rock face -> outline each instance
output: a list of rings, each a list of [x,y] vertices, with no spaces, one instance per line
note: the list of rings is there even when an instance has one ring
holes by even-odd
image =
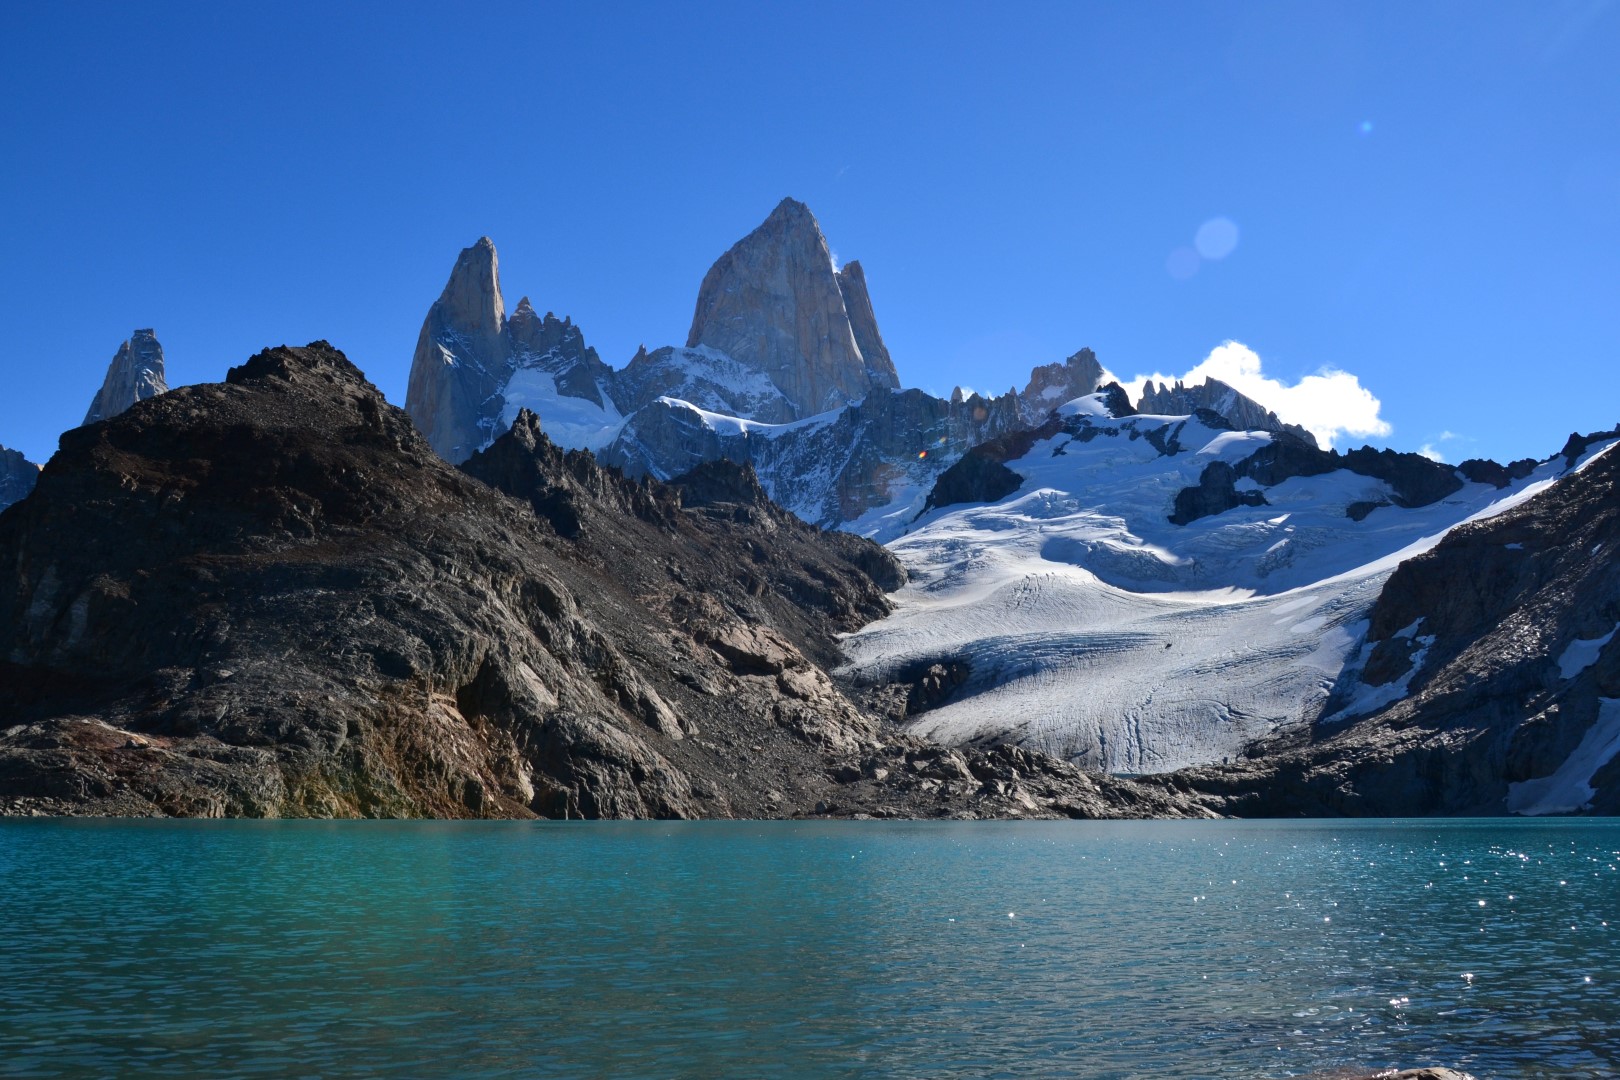
[[[626,412],[634,415],[668,397],[719,415],[765,424],[789,423],[795,419],[798,410],[767,376],[718,351],[704,346],[677,348],[667,346],[648,353],[643,347],[614,378],[614,394]],[[663,476],[684,470],[669,468],[666,462],[650,470]]]
[[[413,357],[405,408],[435,451],[451,462],[459,462],[490,440],[494,418],[489,404],[504,383],[506,351],[503,335],[505,315],[498,274],[498,258],[493,242],[487,236],[461,252],[444,290],[425,319]]]
[[[1083,348],[1060,364],[1054,363],[1037,367],[1032,370],[1029,382],[1019,398],[1025,422],[1033,426],[1041,423],[1057,407],[1076,398],[1094,393],[1101,387],[1105,372],[1091,348]]]
[[[884,609],[898,570],[881,549],[852,537],[828,538],[771,506],[746,471],[713,465],[676,487],[626,480],[584,455],[557,452],[528,413],[468,467],[513,495],[448,466],[338,351],[321,344],[261,352],[218,384],[187,387],[141,403],[110,421],[67,433],[32,497],[0,516],[0,812],[200,816],[495,816],[675,817],[847,813],[1163,814],[1191,804],[1139,786],[1094,780],[1037,757],[1013,785],[976,779],[1001,767],[985,755],[959,755],[970,778],[935,779],[945,751],[884,730],[881,709],[855,700],[825,673],[838,628],[853,628]]]
[[[138,329],[119,348],[110,364],[103,384],[91,404],[83,422],[87,425],[116,416],[137,402],[166,392],[168,388],[165,377],[163,350],[152,329]]]
[[[1162,779],[1171,790],[1199,790],[1224,812],[1257,815],[1348,815],[1620,813],[1620,633],[1620,452],[1612,446],[1542,493],[1496,517],[1456,528],[1431,550],[1399,565],[1373,607],[1360,649],[1346,667],[1308,745],[1284,749],[1237,771],[1195,770]]]
[[[899,533],[916,513],[939,474],[971,446],[1020,427],[1019,401],[1013,396],[946,401],[917,390],[869,394],[864,400],[829,415],[786,425],[757,425],[717,419],[677,401],[657,401],[637,412],[603,454],[604,460],[634,475],[673,476],[702,462],[721,458],[752,464],[772,498],[811,523],[827,528],[845,528],[882,539]]]
[[[0,447],[0,511],[26,497],[36,486],[39,470],[36,465],[26,460],[20,452]]]
[[[1276,415],[1234,388],[1217,379],[1206,379],[1202,384],[1188,388],[1179,380],[1173,385],[1147,383],[1136,407],[1139,412],[1157,415],[1189,415],[1200,409],[1207,409],[1223,417],[1237,430],[1261,430],[1289,434],[1315,447],[1315,437],[1299,425],[1284,424]]]
[[[718,259],[703,280],[686,346],[712,348],[769,377],[801,417],[839,408],[876,390],[895,389],[900,383],[879,335],[862,271],[855,264],[842,273],[835,271],[829,247],[813,215],[803,203],[785,198],[762,224]]]
[[[613,375],[570,320],[538,315],[525,296],[508,320],[501,291],[496,246],[486,237],[462,251],[441,296],[430,309],[419,336],[408,383],[406,409],[437,453],[453,463],[464,460],[507,427],[518,408],[545,402],[560,437],[569,437],[584,445],[598,446],[612,435],[620,419],[607,385]]]
[[[877,381],[891,388],[899,385],[896,371],[880,333],[867,287],[863,268],[858,261],[851,261],[835,274],[855,342],[870,373],[874,373]]]

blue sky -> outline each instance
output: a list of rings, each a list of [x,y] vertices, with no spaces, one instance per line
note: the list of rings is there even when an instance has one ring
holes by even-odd
[[[262,346],[329,338],[399,403],[419,325],[461,248],[486,233],[498,243],[507,297],[572,316],[608,362],[621,367],[638,346],[682,342],[706,267],[789,194],[812,206],[840,259],[862,260],[882,329],[906,385],[1002,390],[1085,344],[1119,375],[1188,372],[1226,339],[1241,341],[1284,386],[1327,368],[1351,373],[1380,402],[1381,445],[1503,458],[1552,454],[1567,435],[1620,422],[1620,45],[1620,5],[1602,0],[1539,3],[699,4],[483,5],[475,12],[395,4],[17,5],[0,40],[3,356],[0,441],[40,461],[83,413],[117,344],[136,327],[156,327],[174,384],[215,380]],[[1235,225],[1236,244],[1218,260],[1194,255],[1199,228],[1219,218]]]

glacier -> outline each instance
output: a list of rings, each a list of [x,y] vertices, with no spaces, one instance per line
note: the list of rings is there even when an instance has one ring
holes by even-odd
[[[1177,526],[1168,519],[1178,491],[1192,487],[1213,460],[1236,465],[1276,436],[1268,431],[1227,431],[1211,416],[1110,415],[1098,394],[1063,405],[1064,429],[1008,464],[1025,482],[998,502],[947,506],[928,511],[889,544],[913,575],[891,615],[847,637],[844,676],[869,684],[895,681],[936,662],[969,672],[945,703],[910,720],[917,733],[951,744],[1007,742],[1056,754],[1081,765],[1120,774],[1152,773],[1237,759],[1258,744],[1307,732],[1332,703],[1343,716],[1370,710],[1404,692],[1404,686],[1369,688],[1357,682],[1368,613],[1395,565],[1435,545],[1454,525],[1502,512],[1555,482],[1565,463],[1555,458],[1506,488],[1464,481],[1455,493],[1419,508],[1393,505],[1389,483],[1344,469],[1247,487],[1262,491],[1266,505],[1240,506]],[[1352,505],[1378,504],[1358,521],[1348,515]]]

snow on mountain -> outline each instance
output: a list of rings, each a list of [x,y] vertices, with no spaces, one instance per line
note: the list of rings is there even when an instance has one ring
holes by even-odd
[[[614,394],[629,414],[664,397],[689,403],[708,412],[767,423],[786,423],[798,418],[798,410],[767,374],[714,348],[700,345],[682,348],[664,347],[649,353],[642,348],[625,368],[614,374]]]
[[[910,681],[936,665],[959,683],[940,705],[912,721],[919,733],[948,742],[1001,741],[1038,748],[1089,766],[1125,773],[1156,772],[1236,758],[1259,739],[1303,731],[1323,712],[1345,667],[1357,658],[1370,608],[1395,564],[1433,545],[1456,523],[1504,510],[1551,483],[1564,463],[1551,461],[1506,488],[1456,480],[1455,491],[1416,507],[1391,481],[1342,468],[1281,477],[1252,463],[1309,454],[1307,471],[1351,460],[1296,443],[1274,446],[1275,432],[1226,430],[1216,415],[1113,417],[1098,394],[1069,403],[1026,451],[1006,464],[1022,485],[999,501],[933,508],[890,546],[913,575],[892,615],[847,638],[848,673],[862,682]],[[1207,480],[1244,474],[1231,485],[1244,502],[1179,525],[1170,522],[1181,494]],[[1408,479],[1373,461],[1409,489]]]

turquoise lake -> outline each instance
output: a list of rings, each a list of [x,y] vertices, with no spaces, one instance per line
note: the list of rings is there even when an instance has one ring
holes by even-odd
[[[0,1076],[1281,1077],[1369,1066],[1451,1064],[1486,1079],[1616,1076],[1620,1066],[1620,822],[1538,821],[1011,823],[341,823],[48,821],[0,822]]]

